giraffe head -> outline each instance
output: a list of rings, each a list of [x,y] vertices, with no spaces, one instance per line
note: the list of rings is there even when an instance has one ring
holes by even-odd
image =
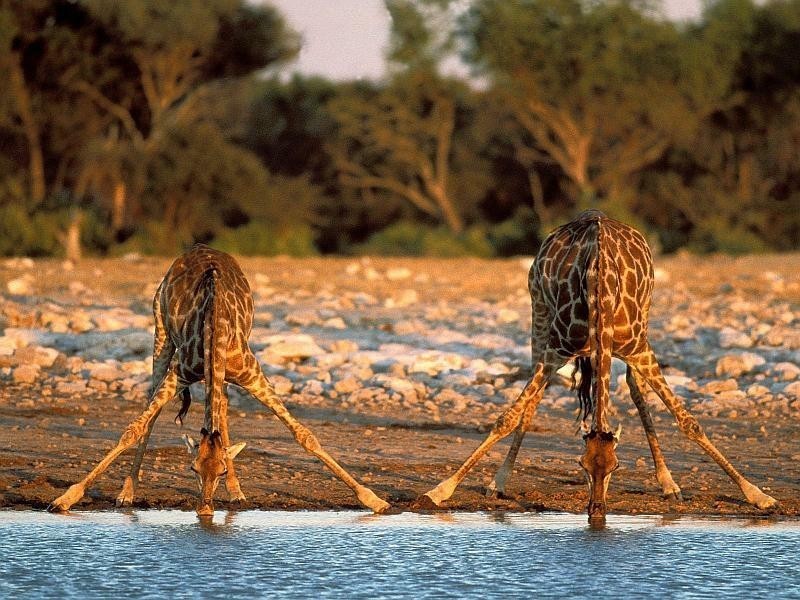
[[[211,516],[213,512],[213,497],[221,477],[227,475],[227,458],[233,459],[245,446],[244,442],[225,448],[219,431],[209,432],[205,429],[201,429],[202,438],[199,443],[188,436],[183,436],[190,452],[194,458],[190,467],[196,477],[200,493],[200,504],[197,510],[198,516]]]
[[[579,460],[579,463],[586,473],[589,490],[589,500],[587,508],[590,520],[597,519],[604,519],[606,512],[606,496],[612,473],[620,466],[615,451],[618,444],[621,431],[620,426],[615,433],[592,430],[584,435],[585,451]]]

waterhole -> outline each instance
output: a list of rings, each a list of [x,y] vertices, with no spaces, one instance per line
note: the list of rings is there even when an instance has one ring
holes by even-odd
[[[190,511],[132,511],[124,512],[78,512],[62,516],[30,511],[0,511],[0,598],[429,598],[800,598],[800,521],[678,518],[657,516],[609,516],[604,527],[589,526],[584,515],[556,514],[448,513],[375,516],[360,512],[217,512],[211,520],[201,521]]]

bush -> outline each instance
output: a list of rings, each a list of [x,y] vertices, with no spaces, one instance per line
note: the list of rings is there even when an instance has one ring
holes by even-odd
[[[50,256],[59,254],[61,247],[57,237],[60,230],[60,215],[52,213],[35,213],[31,215],[23,208],[18,205],[11,204],[0,207],[0,255],[33,256]]]
[[[487,238],[497,256],[529,255],[536,254],[542,241],[539,232],[541,224],[536,214],[530,207],[520,206],[511,218],[490,227],[487,233]]]
[[[483,257],[493,256],[493,250],[486,237],[484,230],[478,227],[471,227],[458,236],[445,227],[432,228],[406,221],[400,221],[372,235],[366,242],[355,247],[355,253],[388,256],[422,256],[453,257],[469,255]]]
[[[216,235],[211,244],[215,248],[232,254],[249,255],[275,255],[308,256],[317,254],[312,231],[308,225],[300,224],[276,226],[262,221],[256,220],[235,228],[225,227]]]

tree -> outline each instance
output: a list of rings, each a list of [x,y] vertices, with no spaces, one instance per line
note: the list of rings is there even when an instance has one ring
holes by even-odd
[[[592,3],[579,0],[478,0],[462,19],[462,33],[467,46],[465,57],[478,73],[489,78],[499,96],[505,99],[532,145],[525,147],[517,142],[520,158],[527,163],[540,162],[542,153],[557,164],[570,184],[573,201],[581,208],[599,197],[619,204],[631,187],[633,176],[660,159],[676,135],[685,135],[691,124],[691,99],[682,82],[684,65],[678,32],[672,24],[651,18],[635,2]]]
[[[338,124],[337,140],[332,149],[342,185],[360,190],[367,195],[380,190],[402,199],[433,220],[445,223],[453,233],[462,233],[465,220],[454,200],[451,179],[454,137],[456,130],[459,99],[469,95],[466,85],[439,75],[439,63],[450,40],[435,29],[431,16],[446,17],[447,3],[404,0],[387,0],[386,5],[392,18],[392,34],[388,58],[395,74],[389,84],[369,94],[341,94],[328,105]]]

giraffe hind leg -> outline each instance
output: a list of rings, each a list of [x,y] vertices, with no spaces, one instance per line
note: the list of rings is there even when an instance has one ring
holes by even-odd
[[[736,469],[708,438],[695,417],[690,414],[681,400],[673,394],[665,380],[652,350],[649,348],[630,362],[631,366],[637,370],[658,395],[676,419],[679,427],[688,438],[698,444],[726,473],[739,487],[748,502],[761,509],[767,509],[776,508],[778,504],[776,500],[762,491],[743,476]]]
[[[683,500],[680,488],[675,482],[667,466],[662,453],[650,412],[647,406],[643,391],[647,389],[646,383],[640,374],[628,365],[626,376],[632,399],[638,411],[652,455],[656,472],[656,477],[662,489],[664,497],[673,500],[679,501]]]

